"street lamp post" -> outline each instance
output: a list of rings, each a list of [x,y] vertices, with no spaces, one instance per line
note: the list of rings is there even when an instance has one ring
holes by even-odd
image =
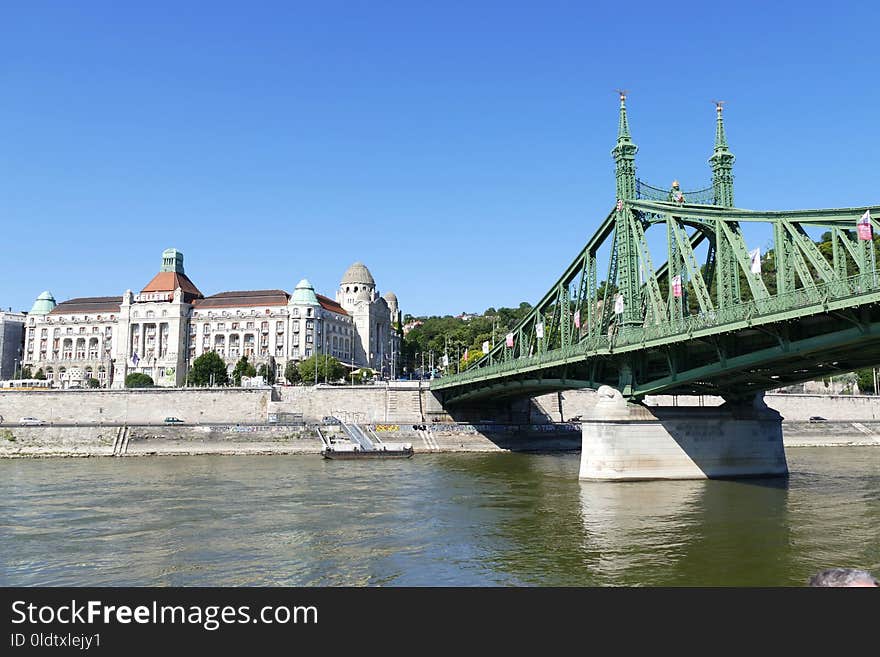
[[[317,386],[318,384],[318,342],[317,337],[318,321],[317,312],[314,325],[314,338],[313,343],[314,347],[315,369],[315,380],[314,385]]]

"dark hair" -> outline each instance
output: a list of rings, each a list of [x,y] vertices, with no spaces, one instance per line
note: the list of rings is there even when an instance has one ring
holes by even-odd
[[[880,582],[872,575],[868,572],[864,570],[849,568],[830,568],[813,575],[808,582],[809,586],[814,587],[845,587],[857,585],[880,586]]]

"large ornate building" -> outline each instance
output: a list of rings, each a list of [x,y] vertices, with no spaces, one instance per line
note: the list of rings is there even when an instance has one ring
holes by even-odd
[[[162,268],[138,294],[128,290],[120,297],[92,297],[71,299],[58,304],[49,292],[41,293],[27,317],[24,362],[35,371],[40,368],[56,387],[83,386],[94,377],[102,387],[123,387],[126,375],[137,371],[149,375],[158,386],[183,386],[192,360],[211,350],[222,357],[230,369],[243,356],[256,365],[274,363],[280,378],[287,362],[304,360],[316,353],[332,355],[352,368],[369,367],[389,376],[398,367],[400,315],[394,293],[379,297],[373,276],[362,263],[355,263],[344,273],[335,301],[317,293],[306,278],[297,283],[292,295],[280,289],[224,292],[205,297],[184,271],[182,252],[168,248],[162,255]]]

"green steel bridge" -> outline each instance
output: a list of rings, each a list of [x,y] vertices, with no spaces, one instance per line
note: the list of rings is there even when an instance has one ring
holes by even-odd
[[[875,207],[780,211],[753,211],[734,207],[732,154],[727,145],[721,103],[717,104],[714,152],[710,159],[712,188],[684,193],[675,182],[669,190],[653,187],[636,178],[635,155],[638,149],[631,139],[624,97],[621,93],[617,144],[612,152],[616,165],[617,201],[596,232],[558,280],[520,323],[467,370],[433,381],[431,386],[447,405],[610,385],[634,402],[650,394],[715,394],[732,401],[749,399],[758,392],[880,364],[880,281],[876,269],[874,235],[880,227],[871,215]],[[758,223],[773,245],[766,254],[747,249],[743,227]],[[825,240],[819,245],[810,235],[821,231]],[[600,264],[606,278],[596,282]]]

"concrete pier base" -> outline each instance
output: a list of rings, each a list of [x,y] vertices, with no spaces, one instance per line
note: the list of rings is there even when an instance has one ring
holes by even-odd
[[[726,404],[716,407],[650,407],[626,402],[617,390],[604,386],[599,389],[596,406],[582,421],[582,448],[579,478],[589,480],[621,480],[694,479],[768,476],[787,476],[788,470],[783,444],[781,415],[764,404],[761,395],[749,404]]]

